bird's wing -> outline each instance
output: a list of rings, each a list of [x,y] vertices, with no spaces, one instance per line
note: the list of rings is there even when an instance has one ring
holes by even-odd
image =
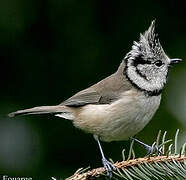
[[[79,92],[65,101],[60,104],[61,105],[72,106],[76,107],[81,106],[88,104],[109,104],[113,102],[119,98],[122,93],[131,89],[133,87],[132,86],[123,75],[124,64],[121,64],[117,72],[106,78],[94,85],[86,89]]]
[[[83,90],[79,92],[73,96],[61,103],[60,105],[72,106],[76,107],[81,106],[88,104],[94,104],[98,103],[101,97],[101,95],[93,89],[92,88],[88,88],[88,89]]]

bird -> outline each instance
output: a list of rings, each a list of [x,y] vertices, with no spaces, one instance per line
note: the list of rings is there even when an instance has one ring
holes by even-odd
[[[102,162],[108,176],[112,178],[112,170],[115,170],[114,165],[106,159],[100,141],[110,142],[113,141],[122,141],[127,140],[139,133],[149,122],[159,107],[161,99],[161,95],[167,81],[168,73],[171,66],[180,62],[182,60],[178,58],[171,59],[167,56],[160,43],[158,35],[156,31],[156,24],[154,19],[148,28],[140,37],[138,41],[134,41],[130,50],[122,60],[117,71],[95,84],[81,91],[59,104],[52,106],[41,106],[17,111],[9,114],[9,117],[13,117],[19,115],[42,114],[52,114],[61,118],[71,120],[74,126],[88,133],[91,133],[97,142],[102,156]]]

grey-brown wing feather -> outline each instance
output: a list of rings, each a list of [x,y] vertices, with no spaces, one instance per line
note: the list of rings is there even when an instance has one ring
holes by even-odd
[[[93,104],[98,103],[101,97],[99,93],[98,93],[94,90],[90,88],[89,88],[87,89],[86,89],[82,91],[81,91],[68,99],[60,104],[60,105],[73,106],[82,106],[88,104]]]
[[[123,74],[124,67],[124,63],[121,63],[120,67],[118,68],[117,72],[106,78],[94,85],[86,89],[79,92],[65,101],[60,104],[60,105],[73,106],[82,106],[88,104],[109,104],[119,98],[121,93],[123,93],[123,92],[131,89],[133,87],[132,86],[127,80]]]

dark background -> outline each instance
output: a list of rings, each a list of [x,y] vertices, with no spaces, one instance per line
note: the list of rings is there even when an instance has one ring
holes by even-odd
[[[186,0],[145,0],[141,1],[107,0],[83,0],[79,1],[71,0],[8,0],[0,2],[0,99],[0,175],[7,174],[11,176],[30,176],[36,179],[50,179],[51,176],[64,178],[69,176],[79,168],[88,166],[95,167],[101,166],[101,158],[97,145],[92,136],[74,128],[70,121],[49,115],[43,115],[19,117],[11,119],[6,116],[8,112],[40,105],[56,105],[75,93],[93,84],[114,72],[125,55],[130,49],[134,40],[139,40],[139,33],[144,32],[149,26],[152,20],[156,19],[160,40],[164,49],[170,57],[183,58],[182,62],[171,70],[167,86],[163,93],[163,99],[160,108],[152,120],[137,137],[147,143],[152,144],[159,129],[168,131],[168,137],[172,137],[177,128],[181,128],[180,144],[185,141],[186,120],[185,122],[186,88],[186,64],[184,60],[186,56],[185,46],[186,42]],[[111,157],[114,161],[121,160],[121,152],[123,148],[128,149],[129,142],[115,142],[111,143],[102,143],[106,156]],[[138,145],[134,145],[138,156],[143,156],[146,152]]]

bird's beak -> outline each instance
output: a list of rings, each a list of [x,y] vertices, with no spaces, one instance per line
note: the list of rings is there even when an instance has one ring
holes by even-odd
[[[182,59],[174,58],[175,59],[170,59],[170,65],[173,65],[178,63],[182,61]]]

